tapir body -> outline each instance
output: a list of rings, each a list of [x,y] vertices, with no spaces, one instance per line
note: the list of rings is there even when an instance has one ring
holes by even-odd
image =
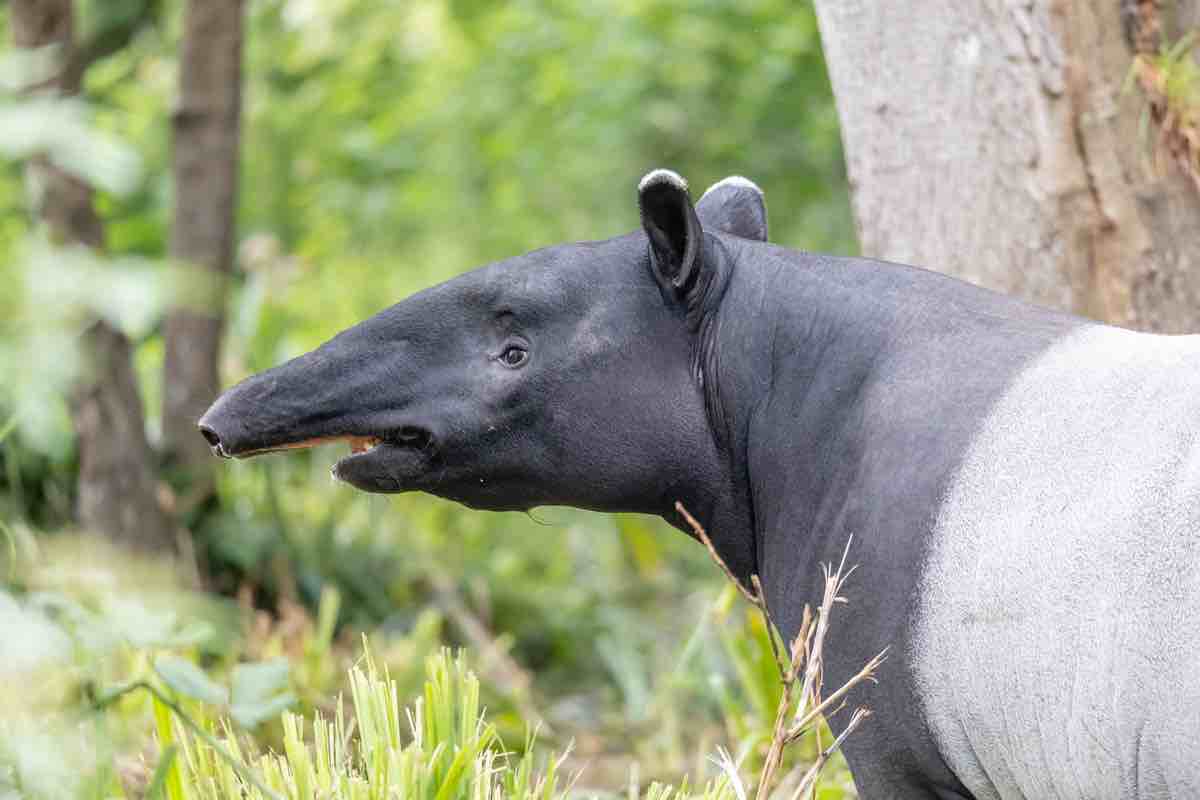
[[[659,514],[683,529],[673,504],[681,501],[706,526],[722,558],[742,582],[760,574],[770,610],[786,636],[796,634],[803,606],[817,599],[821,563],[836,563],[852,536],[850,604],[839,608],[826,665],[826,686],[839,685],[882,648],[891,648],[876,685],[855,691],[875,715],[843,745],[861,795],[867,798],[1179,798],[1200,796],[1200,578],[1200,338],[1138,334],[1033,306],[933,272],[875,261],[800,253],[767,243],[762,195],[746,180],[723,181],[693,207],[682,178],[656,170],[638,188],[643,230],[607,241],[558,246],[488,266],[411,297],[292,362],[248,379],[222,396],[200,423],[218,453],[237,456],[349,437],[360,451],[337,463],[335,475],[371,492],[423,490],[489,510],[548,504]]]

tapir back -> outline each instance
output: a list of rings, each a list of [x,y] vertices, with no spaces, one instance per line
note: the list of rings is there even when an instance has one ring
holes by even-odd
[[[994,406],[956,475],[940,509],[922,577],[913,658],[926,718],[946,760],[965,785],[979,798],[1099,798],[1200,797],[1200,533],[1200,338],[1145,335],[1097,325],[1076,330],[1030,364]]]

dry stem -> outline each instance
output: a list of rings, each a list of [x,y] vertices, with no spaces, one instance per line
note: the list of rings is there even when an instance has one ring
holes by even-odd
[[[732,572],[718,553],[707,533],[697,520],[688,512],[681,502],[676,501],[675,507],[707,549],[712,559],[749,602],[756,606],[760,606],[762,602],[761,597],[756,595],[741,582]]]
[[[858,707],[844,729],[826,749],[822,750],[813,764],[800,781],[793,795],[792,800],[800,800],[806,791],[815,791],[820,773],[833,753],[840,747],[842,743],[871,713],[866,707]]]
[[[782,637],[768,609],[760,580],[757,574],[751,574],[750,581],[753,591],[749,590],[732,572],[719,554],[704,528],[686,509],[681,502],[676,501],[675,507],[695,533],[697,537],[705,546],[713,560],[750,603],[759,609],[764,619],[764,624],[776,664],[782,679],[786,680],[786,666],[777,643],[777,637],[782,642]]]

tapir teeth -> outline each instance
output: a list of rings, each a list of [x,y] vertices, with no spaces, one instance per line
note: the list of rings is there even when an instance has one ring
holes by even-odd
[[[348,437],[352,453],[358,454],[366,452],[381,442],[377,437]]]

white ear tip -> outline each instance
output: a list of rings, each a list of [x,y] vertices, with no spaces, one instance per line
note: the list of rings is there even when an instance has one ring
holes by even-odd
[[[644,176],[639,183],[638,188],[639,193],[644,191],[653,186],[660,184],[669,184],[685,192],[688,191],[688,185],[686,180],[674,171],[667,169],[655,169]]]
[[[749,179],[738,175],[731,175],[712,185],[704,192],[704,196],[715,191],[724,186],[729,186],[751,190],[761,196],[765,196],[763,190],[755,183]]]

